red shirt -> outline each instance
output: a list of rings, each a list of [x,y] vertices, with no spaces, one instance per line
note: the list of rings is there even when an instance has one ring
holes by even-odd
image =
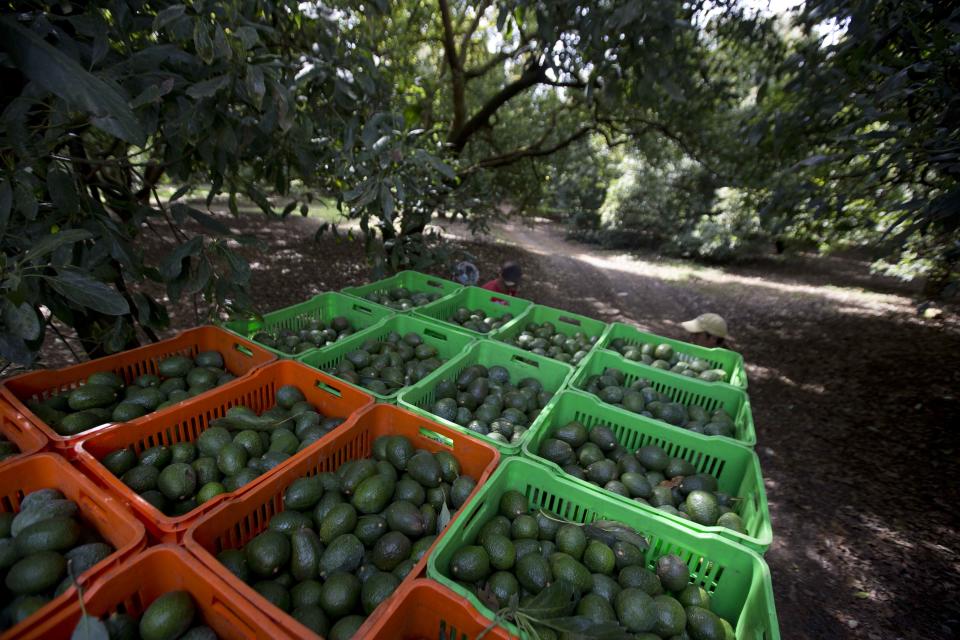
[[[481,288],[504,294],[514,296],[517,294],[517,289],[507,289],[503,284],[500,277],[483,284]]]

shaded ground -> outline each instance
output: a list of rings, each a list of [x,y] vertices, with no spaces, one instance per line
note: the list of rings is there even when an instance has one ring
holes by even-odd
[[[850,260],[792,258],[721,270],[625,255],[567,242],[542,227],[500,226],[493,233],[501,242],[483,243],[466,239],[459,225],[447,229],[458,246],[474,255],[485,277],[507,256],[520,261],[527,275],[520,296],[609,321],[627,321],[664,336],[683,337],[678,322],[708,310],[724,315],[747,362],[761,458],[773,519],[775,543],[768,553],[783,638],[950,638],[960,630],[960,536],[956,517],[960,375],[960,327],[954,318],[938,324],[916,318],[910,286],[869,276],[864,265]],[[361,245],[353,240],[313,242],[316,221],[298,219],[266,224],[261,216],[226,220],[240,232],[257,232],[269,247],[264,253],[245,250],[253,264],[252,291],[264,311],[296,303],[312,295],[369,280]],[[175,329],[193,325],[199,316],[188,302],[171,309]],[[46,365],[65,363],[66,350],[51,340],[43,355]],[[144,249],[161,253],[167,246],[159,239]]]

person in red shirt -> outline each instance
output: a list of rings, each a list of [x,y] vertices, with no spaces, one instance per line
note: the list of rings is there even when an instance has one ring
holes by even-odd
[[[518,287],[522,277],[522,271],[520,267],[516,262],[508,261],[502,267],[498,277],[482,285],[482,288],[499,293],[513,296],[517,295]]]

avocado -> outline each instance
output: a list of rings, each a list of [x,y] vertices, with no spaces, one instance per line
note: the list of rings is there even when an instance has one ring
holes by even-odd
[[[239,445],[231,441],[223,445],[216,457],[217,467],[224,476],[233,476],[239,473],[246,467],[249,459],[246,449]]]
[[[347,462],[338,469],[338,474],[340,477],[340,491],[349,496],[354,494],[358,486],[365,480],[377,474],[378,470],[377,463],[370,458]]]
[[[507,570],[512,568],[516,561],[516,549],[513,542],[505,536],[497,534],[490,534],[484,538],[482,544],[489,558],[490,565],[497,570]]]
[[[319,536],[321,541],[325,544],[330,544],[337,538],[354,530],[357,524],[358,520],[357,512],[353,505],[348,503],[340,503],[332,506],[323,519],[319,527]]]
[[[288,486],[284,493],[284,508],[302,511],[310,510],[319,502],[323,495],[323,485],[320,479],[316,477],[304,477],[296,480]]]
[[[46,551],[64,551],[70,549],[77,544],[81,533],[79,524],[72,517],[58,516],[36,522],[22,529],[15,538],[16,550],[21,557],[25,557],[35,553]]]
[[[368,478],[361,482],[352,497],[351,502],[361,514],[370,514],[382,512],[391,499],[395,489],[395,483],[379,474]]]
[[[75,411],[80,411],[95,408],[105,407],[114,403],[118,396],[117,388],[113,386],[101,384],[87,384],[71,391],[68,396],[68,402],[69,408]]]
[[[286,510],[277,514],[271,518],[268,524],[269,529],[292,535],[296,530],[304,528],[313,528],[313,521],[309,515],[293,510]]]
[[[225,549],[216,556],[218,561],[223,565],[242,581],[246,582],[251,578],[251,573],[246,561],[246,557],[243,551],[236,549]]]
[[[694,522],[707,526],[715,525],[720,515],[719,506],[715,495],[706,491],[696,490],[688,494],[685,501],[686,511]]]
[[[173,463],[163,469],[159,474],[157,481],[157,488],[169,499],[175,501],[183,500],[195,494],[197,486],[196,479],[196,474],[192,466],[186,463]]]
[[[275,580],[263,580],[252,585],[255,591],[273,605],[285,612],[289,612],[291,607],[291,597],[289,592],[285,587]]]
[[[137,457],[132,447],[121,448],[106,455],[100,462],[114,475],[119,477],[137,465]]]
[[[583,564],[593,573],[598,573],[608,575],[612,573],[615,567],[616,560],[613,552],[611,548],[604,544],[595,540],[591,540],[585,549],[583,555]]]
[[[127,472],[121,476],[121,481],[137,493],[142,493],[157,488],[157,483],[160,473],[157,467],[150,465],[140,464]]]
[[[338,572],[354,572],[363,561],[364,553],[363,543],[351,533],[347,533],[340,536],[331,541],[321,556],[318,567],[322,578],[326,577]]]
[[[556,534],[556,544],[558,550],[571,556],[573,559],[580,560],[582,557],[587,545],[587,540],[584,532],[583,527],[572,524],[564,524],[559,527]]]
[[[391,531],[379,538],[372,549],[371,558],[374,565],[382,571],[392,571],[402,562],[410,557],[412,545],[408,537],[399,531]]]
[[[397,531],[411,537],[418,537],[426,534],[425,524],[422,516],[417,506],[409,502],[400,500],[392,503],[387,507],[383,514],[388,524],[389,528],[393,531]]]
[[[299,388],[292,385],[284,385],[277,390],[275,397],[277,405],[285,409],[291,409],[296,403],[305,401],[306,398]]]
[[[139,460],[139,464],[152,466],[160,470],[170,464],[172,460],[172,453],[168,447],[163,445],[157,445],[143,451],[140,455]]]
[[[358,518],[353,533],[367,548],[372,547],[377,540],[388,531],[388,525],[386,519],[381,515],[375,513],[370,515],[364,515]]]
[[[454,481],[450,489],[449,496],[450,502],[454,509],[459,509],[466,501],[476,487],[476,481],[471,477],[463,474]]]
[[[78,412],[63,416],[58,423],[51,425],[58,434],[64,436],[70,436],[78,434],[105,423],[107,421],[91,411],[80,411]]]
[[[456,550],[450,559],[449,570],[454,579],[465,582],[478,582],[486,578],[490,572],[490,560],[485,549],[479,546],[471,546],[467,545]]]
[[[35,524],[48,519],[58,517],[71,517],[76,515],[79,511],[77,504],[71,500],[62,499],[62,493],[56,492],[61,497],[42,501],[27,501],[27,498],[39,492],[33,492],[26,497],[21,504],[21,511],[10,520],[10,534],[15,537],[20,535],[22,531]]]
[[[514,490],[508,490],[502,494],[499,503],[499,513],[509,519],[512,520],[518,516],[529,512],[529,505],[526,496]]]
[[[182,636],[190,627],[196,614],[195,606],[192,598],[187,591],[173,591],[164,594],[152,602],[141,617],[139,625],[139,632],[142,640],[173,640]]]
[[[721,619],[717,615],[706,609],[698,606],[689,606],[685,608],[686,620],[686,627],[691,637],[695,640],[724,640],[725,636],[724,626]]]
[[[293,609],[290,615],[301,624],[318,636],[327,636],[329,629],[329,621],[322,608],[316,605],[297,606],[292,603]]]
[[[228,430],[222,427],[210,427],[203,431],[196,440],[196,444],[201,455],[209,457],[216,458],[222,448],[232,442],[232,438]]]
[[[521,586],[528,591],[534,594],[538,593],[548,586],[554,581],[549,561],[541,554],[530,553],[520,558],[516,563],[515,568],[515,574]]]
[[[319,604],[326,614],[332,619],[338,619],[353,612],[359,604],[361,589],[360,581],[354,574],[340,572],[332,575],[322,584]]]
[[[674,554],[669,554],[659,557],[656,564],[657,575],[665,589],[672,592],[679,592],[685,589],[689,582],[690,576],[689,569],[680,557]]]
[[[617,623],[617,618],[613,608],[608,600],[594,593],[587,593],[577,604],[576,615],[585,617],[597,624],[608,623]]]
[[[540,447],[538,452],[539,456],[551,462],[561,465],[569,464],[571,460],[575,459],[573,450],[567,442],[557,439],[549,438],[544,440]]]
[[[326,640],[349,640],[353,638],[359,628],[363,625],[365,618],[359,615],[350,615],[341,619],[333,625]]]
[[[181,356],[173,356],[160,361],[157,365],[158,373],[165,378],[185,377],[193,367],[193,362],[188,358]]]
[[[295,580],[300,581],[315,579],[318,574],[318,565],[322,549],[322,545],[318,536],[311,528],[300,528],[292,532],[290,540],[291,547],[290,570]]]
[[[588,591],[592,588],[593,580],[590,570],[585,566],[570,556],[564,553],[554,553],[549,560],[551,570],[554,580],[563,580],[573,586],[577,593],[584,593]]]
[[[274,576],[289,562],[291,554],[291,545],[289,537],[279,532],[268,529],[255,537],[245,546],[244,551],[248,566],[255,575],[266,578]]]
[[[400,581],[397,577],[390,573],[379,571],[363,582],[360,594],[360,601],[364,612],[369,615],[385,600],[390,597],[399,585]]]
[[[406,470],[414,480],[425,487],[432,488],[438,487],[443,479],[439,462],[430,452],[421,449],[408,459],[406,463]]]
[[[634,634],[650,631],[655,627],[657,610],[653,600],[645,591],[637,588],[627,588],[618,593],[614,600],[614,608],[621,625]]]
[[[11,566],[6,575],[5,582],[7,589],[18,595],[34,595],[46,592],[54,588],[66,573],[66,560],[62,555],[53,551],[41,551],[24,557]]]

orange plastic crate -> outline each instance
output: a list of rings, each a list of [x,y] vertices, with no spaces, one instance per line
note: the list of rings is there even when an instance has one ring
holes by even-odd
[[[116,501],[96,486],[60,456],[50,453],[40,453],[29,457],[18,459],[0,468],[0,512],[17,512],[24,496],[39,489],[58,488],[66,498],[77,502],[82,520],[94,526],[103,539],[115,548],[114,553],[76,578],[81,586],[90,585],[108,571],[123,564],[146,546],[144,527]],[[2,637],[20,637],[21,633],[69,602],[76,601],[76,589],[72,586],[32,616],[6,632]]]
[[[0,462],[0,466],[8,464],[23,457],[42,451],[47,445],[47,438],[40,429],[27,422],[14,419],[14,411],[9,402],[0,397],[0,432],[8,440],[14,443],[20,449],[20,454]]]
[[[505,640],[518,637],[510,635],[503,626],[495,625],[465,600],[438,583],[428,579],[418,579],[400,587],[391,599],[384,603],[385,610],[364,637],[373,639],[394,640],[476,640],[482,633],[484,639]]]
[[[224,416],[229,408],[243,404],[259,414],[274,406],[276,390],[285,385],[294,385],[302,391],[307,399],[325,415],[343,418],[348,422],[337,427],[334,432],[344,429],[355,414],[373,403],[373,398],[348,384],[296,362],[286,360],[272,363],[249,376],[222,386],[198,397],[195,402],[184,403],[158,415],[145,417],[136,422],[114,425],[81,441],[77,446],[77,462],[91,477],[125,502],[143,522],[151,539],[163,542],[178,542],[189,527],[199,516],[212,510],[223,500],[246,493],[261,480],[273,476],[305,455],[305,451],[298,453],[254,481],[233,491],[216,496],[183,516],[175,517],[165,515],[140,497],[98,461],[117,448],[133,447],[137,454],[153,446],[196,440],[209,426],[211,421]]]
[[[23,425],[32,424],[46,436],[52,449],[73,460],[75,444],[90,436],[111,426],[107,424],[73,436],[60,436],[26,406],[26,402],[42,400],[57,393],[82,386],[92,372],[113,371],[128,383],[140,375],[157,373],[157,363],[165,358],[177,355],[193,357],[201,351],[217,350],[224,356],[225,368],[238,377],[277,359],[275,356],[252,342],[213,326],[203,326],[182,332],[172,338],[149,345],[60,369],[35,371],[6,380],[0,387],[0,393],[13,406],[9,417]],[[171,407],[154,412],[125,424],[137,424],[168,412],[183,404],[191,404],[207,394],[202,394]]]
[[[137,617],[158,597],[170,591],[183,590],[190,592],[196,605],[197,617],[214,630],[222,640],[254,640],[292,637],[271,623],[268,618],[251,606],[232,589],[181,548],[170,545],[161,545],[146,550],[121,567],[116,568],[84,593],[83,603],[87,613],[102,619],[115,612],[122,612]],[[75,597],[51,615],[47,616],[40,622],[11,636],[9,640],[69,640],[82,612],[79,603]]]
[[[468,499],[468,503],[495,469],[500,457],[496,449],[477,440],[393,405],[377,404],[364,411],[349,428],[337,430],[304,451],[309,454],[273,477],[258,479],[254,488],[241,498],[223,503],[216,509],[203,517],[187,531],[184,541],[185,546],[208,567],[229,583],[260,610],[264,611],[273,621],[296,637],[316,637],[311,631],[271,604],[217,561],[215,555],[224,549],[241,547],[265,529],[271,517],[283,510],[283,492],[297,478],[335,470],[346,461],[370,457],[373,440],[382,435],[404,435],[416,446],[434,452],[449,451],[457,457],[463,472],[477,479],[477,487]],[[391,597],[371,615],[357,632],[355,638],[369,638],[370,628],[377,623]],[[414,580],[423,573],[430,550],[397,589]]]

